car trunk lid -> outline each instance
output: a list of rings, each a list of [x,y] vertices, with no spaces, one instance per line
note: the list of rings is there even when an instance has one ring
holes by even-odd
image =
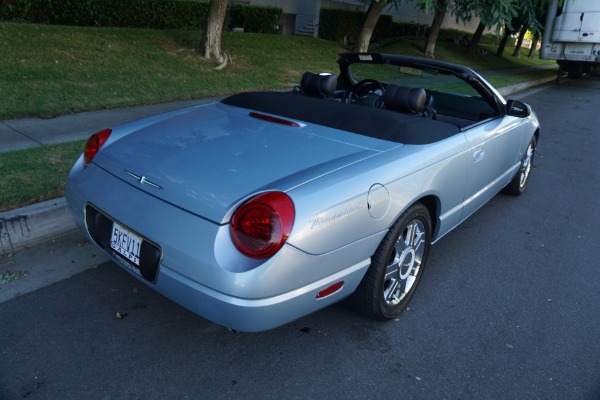
[[[291,125],[274,120],[266,120],[250,116],[248,110],[217,103],[206,106],[193,108],[186,112],[179,112],[150,124],[141,123],[138,130],[135,124],[126,125],[129,135],[116,128],[111,139],[93,161],[117,177],[162,200],[218,223],[227,223],[231,208],[252,194],[269,190],[285,191],[330,172],[397,146],[397,144],[298,121]]]

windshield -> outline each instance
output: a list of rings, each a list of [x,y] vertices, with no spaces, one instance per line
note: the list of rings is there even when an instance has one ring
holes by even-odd
[[[374,79],[386,84],[392,84],[402,86],[423,88],[428,91],[442,92],[473,97],[481,97],[478,92],[464,81],[451,74],[443,74],[438,71],[420,69],[402,66],[397,66],[389,64],[376,64],[357,63],[349,65],[349,71],[351,76],[356,82],[365,79]]]

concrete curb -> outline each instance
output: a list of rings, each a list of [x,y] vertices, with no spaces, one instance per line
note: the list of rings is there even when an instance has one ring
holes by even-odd
[[[51,238],[60,237],[76,230],[77,227],[69,211],[68,206],[64,197],[63,197],[0,213],[0,254],[6,254],[14,252],[22,248],[35,245]]]
[[[556,76],[550,76],[548,77],[542,78],[532,81],[525,82],[512,85],[504,87],[498,89],[498,92],[503,96],[509,96],[513,94],[545,84],[550,82],[556,80]]]

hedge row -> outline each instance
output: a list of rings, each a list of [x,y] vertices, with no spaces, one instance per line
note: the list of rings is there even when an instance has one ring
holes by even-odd
[[[355,41],[359,34],[365,17],[365,12],[356,11],[330,9],[321,9],[319,25],[319,36],[324,39],[338,41]],[[384,38],[402,36],[412,36],[416,35],[423,30],[423,25],[418,25],[414,23],[406,23],[394,22],[391,15],[381,15],[373,32],[372,41],[377,41]]]
[[[208,9],[208,3],[189,0],[174,1],[156,0],[131,0],[127,1],[119,0],[5,0],[0,7],[0,20],[23,21],[42,24],[110,27],[127,27],[164,29],[197,28],[203,27]]]
[[[278,28],[277,24],[283,9],[269,6],[254,6],[238,4],[229,6],[228,10],[229,16],[229,21],[228,26],[231,28],[244,28],[244,32],[267,33],[278,33]]]
[[[108,27],[120,27],[166,29],[203,29],[208,11],[208,1],[196,0],[0,0],[0,20],[13,21],[23,21],[42,24]],[[261,6],[235,5],[228,8],[227,20],[225,26],[231,25],[230,21],[235,20],[246,32],[274,33],[277,21],[282,12],[281,8]]]

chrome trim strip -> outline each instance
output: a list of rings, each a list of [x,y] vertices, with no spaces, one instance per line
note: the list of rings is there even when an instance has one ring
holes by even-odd
[[[155,188],[159,189],[163,189],[164,188],[150,181],[144,176],[140,176],[133,173],[127,170],[124,170],[125,173],[130,176],[137,180],[140,184],[146,184]]]

